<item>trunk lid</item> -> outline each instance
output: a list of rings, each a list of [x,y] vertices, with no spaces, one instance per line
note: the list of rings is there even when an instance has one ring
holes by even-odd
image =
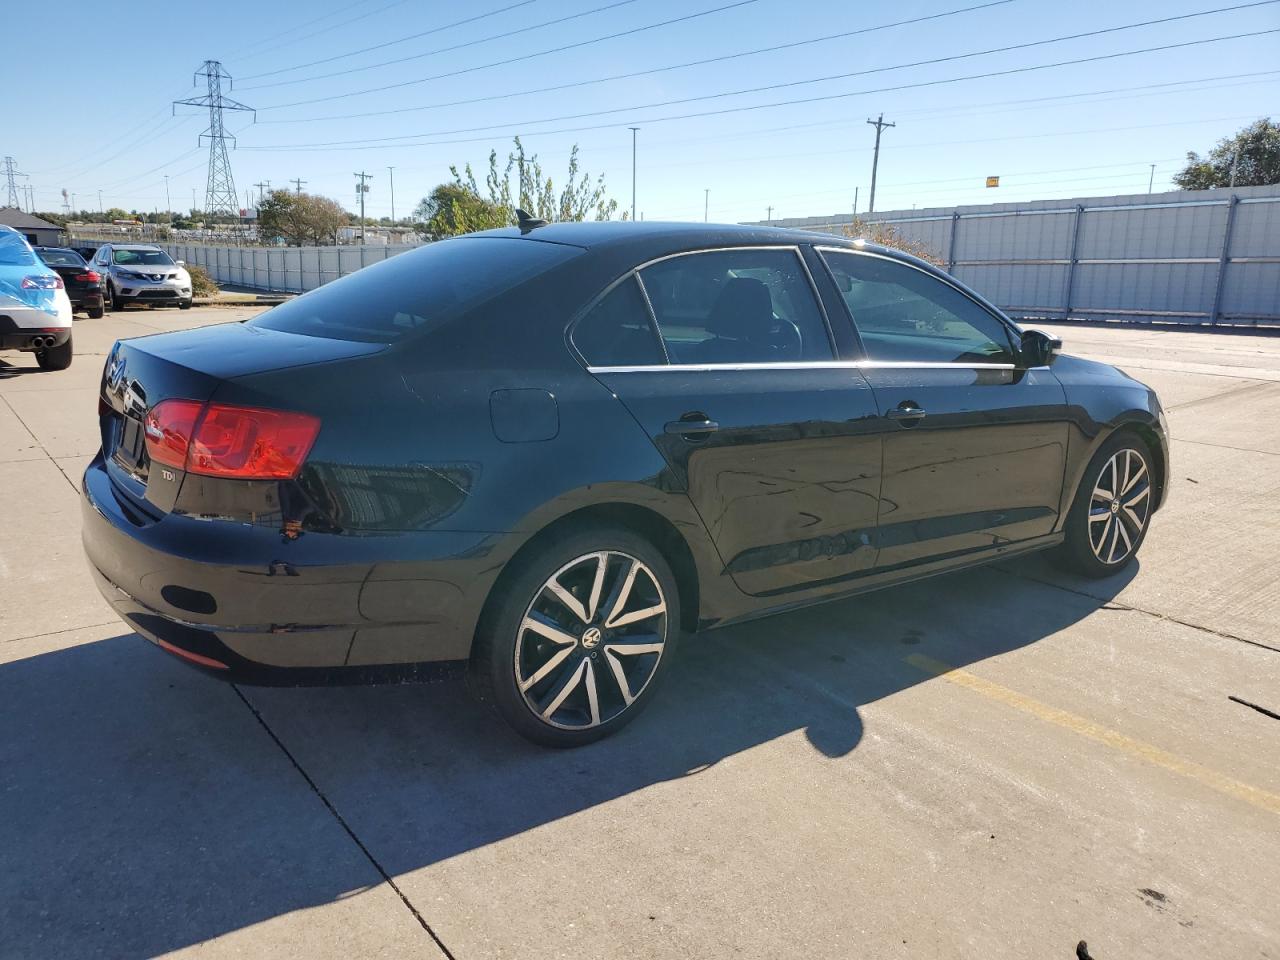
[[[386,345],[318,338],[229,323],[191,330],[118,341],[107,358],[100,390],[100,426],[105,466],[117,490],[125,494],[132,507],[142,515],[138,520],[157,519],[172,509],[186,473],[164,464],[152,464],[145,443],[144,420],[148,411],[166,399],[186,399],[206,403],[224,381],[283,368],[362,357],[384,350]]]

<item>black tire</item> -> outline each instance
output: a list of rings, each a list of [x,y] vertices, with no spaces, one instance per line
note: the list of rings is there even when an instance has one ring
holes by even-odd
[[[670,568],[660,551],[640,535],[621,527],[594,526],[570,529],[551,536],[514,561],[495,585],[477,630],[469,675],[474,694],[491,704],[518,733],[537,744],[562,748],[584,745],[616,732],[647,706],[673,660],[680,632],[679,592]],[[572,642],[560,642],[524,625],[530,613]],[[581,611],[595,614],[584,619],[557,598],[550,585],[551,578],[578,603]],[[665,612],[612,626],[606,621],[641,614],[659,604]],[[593,591],[600,554],[605,557],[600,589]],[[598,597],[594,613],[588,609],[592,592]],[[636,653],[623,656],[630,646]]]
[[[182,310],[187,310],[191,309],[192,305],[192,300],[190,299],[179,302],[179,308]]]
[[[1137,434],[1129,430],[1121,430],[1102,444],[1084,472],[1067,517],[1065,542],[1056,550],[1056,557],[1064,568],[1088,578],[1104,578],[1118,573],[1132,562],[1149,529],[1155,476],[1152,451]],[[1109,498],[1099,495],[1099,491],[1115,495]]]
[[[124,308],[124,303],[112,285],[108,285],[105,297],[106,301],[106,307],[113,312],[121,312]]]
[[[104,314],[104,310],[101,306],[97,308],[92,308],[87,311],[88,318],[93,319],[101,319]]]
[[[37,350],[36,357],[38,364],[42,370],[65,370],[71,365],[73,354],[72,338],[68,337],[67,341],[59,346]]]

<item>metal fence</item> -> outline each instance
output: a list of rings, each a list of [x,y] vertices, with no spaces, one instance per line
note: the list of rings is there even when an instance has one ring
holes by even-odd
[[[893,226],[904,237],[925,244],[959,278],[1018,319],[1097,319],[1256,326],[1280,324],[1280,185],[1203,191],[886,212],[863,217],[865,221]],[[849,215],[773,220],[772,225],[842,234],[853,217]]]
[[[1218,190],[886,212],[863,219],[889,225],[932,250],[955,275],[1019,319],[1112,319],[1255,326],[1280,324],[1280,186]],[[173,257],[204,267],[218,283],[273,291],[302,292],[415,247],[392,245],[301,247],[257,247],[167,243],[162,245]],[[772,220],[772,225],[843,234],[853,216]]]
[[[313,247],[212,246],[183,243],[161,243],[162,247],[173,257],[203,267],[219,285],[241,286],[269,291],[303,292],[405,251],[415,249],[415,245],[348,245]]]

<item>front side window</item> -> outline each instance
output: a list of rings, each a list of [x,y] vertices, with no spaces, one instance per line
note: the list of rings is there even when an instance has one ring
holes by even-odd
[[[115,248],[114,253],[114,264],[124,266],[161,266],[172,265],[173,261],[164,251],[147,249]]]
[[[826,250],[822,252],[846,303],[870,360],[924,363],[1014,363],[1014,353],[1007,329],[995,316],[955,288],[921,270],[890,259],[862,254]]]
[[[687,254],[655,263],[639,271],[672,364],[764,363],[830,360],[834,356],[824,320],[800,258],[793,249],[743,249]]]
[[[573,328],[572,341],[590,367],[665,365],[666,358],[653,327],[652,320],[638,282],[634,274],[622,280],[582,317]]]

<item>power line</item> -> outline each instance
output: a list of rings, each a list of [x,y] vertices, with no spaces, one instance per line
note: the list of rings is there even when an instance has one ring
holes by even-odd
[[[307,34],[270,45],[262,49],[252,50],[256,44],[251,44],[245,49],[253,52],[242,53],[235,59],[238,61],[254,59],[284,47],[290,46],[342,27],[348,27],[351,23],[368,18],[396,6],[403,4],[407,0],[392,0],[380,7],[355,16],[349,16],[341,22],[327,26]],[[352,8],[361,6],[370,0],[358,0],[345,9],[341,8],[313,20],[310,25],[314,25],[332,16],[345,13],[349,14]],[[276,40],[282,34],[293,32],[293,30],[284,30],[263,39]]]
[[[350,57],[406,42],[501,14],[535,2],[537,0],[519,0],[519,2],[481,14],[433,28],[429,30],[325,58],[248,76],[243,79],[256,79],[319,65]],[[266,84],[261,86],[273,86],[277,84]],[[366,70],[378,65],[370,65]]]
[[[267,120],[263,124],[283,124],[391,115],[508,99],[513,97],[565,90],[623,79],[630,79],[680,69],[728,61],[745,57],[800,47],[944,18],[1014,2],[1014,0],[992,0],[988,2],[924,16],[751,50],[676,64],[537,88],[527,88],[491,95],[428,105],[358,113],[289,119]],[[436,80],[507,64],[512,61],[504,60],[427,77],[422,80]],[[527,56],[537,56],[560,50],[556,48]]]
[[[1280,27],[1262,30],[1154,46],[1113,53],[939,79],[765,103],[751,104],[704,111],[645,118],[646,123],[690,119],[844,99],[858,96],[945,85],[973,80],[1017,75],[1062,67],[1117,59],[1149,53],[1188,48],[1214,43],[1280,33]],[[837,78],[829,77],[806,81],[795,81],[735,91],[560,116],[519,120],[481,126],[380,138],[262,146],[246,149],[265,150],[307,150],[346,146],[350,149],[385,149],[385,144],[397,142],[402,146],[430,146],[458,141],[427,140],[410,143],[402,142],[428,136],[446,136],[601,116],[760,92]],[[620,127],[624,122],[610,122],[535,133],[566,133]]]
[[[735,0],[735,2],[702,11],[648,24],[622,31],[504,60],[500,65],[507,65],[550,54],[583,47],[606,41],[692,20],[759,2],[759,0]],[[263,110],[279,109],[341,99],[410,86],[431,81],[440,77],[426,77],[355,91],[282,104],[273,104]],[[457,75],[490,66],[485,65],[448,75]],[[320,77],[304,78],[311,81]]]

